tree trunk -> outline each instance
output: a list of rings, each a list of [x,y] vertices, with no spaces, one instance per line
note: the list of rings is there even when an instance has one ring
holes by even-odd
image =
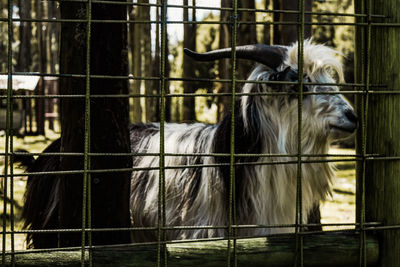
[[[240,24],[238,28],[238,36],[237,41],[237,45],[242,45],[253,44],[257,43],[257,39],[256,26],[255,24]],[[246,60],[239,60],[237,66],[237,79],[246,79],[254,66],[254,62]],[[243,11],[239,13],[239,21],[254,22],[256,21],[255,12],[247,12]],[[248,1],[250,0],[239,0],[239,8],[255,9],[255,4],[254,0]]]
[[[166,26],[165,28],[165,48],[164,46],[165,52],[165,59],[164,57],[165,63],[164,75],[167,79],[168,78],[170,74],[170,68],[171,70],[170,64],[168,59],[169,51],[169,44],[168,31]],[[165,100],[165,118],[167,122],[171,122],[172,118],[171,117],[172,111],[171,113],[172,107],[173,109],[172,104],[171,97],[167,97]],[[170,83],[168,79],[165,82],[165,93],[166,95],[170,93],[170,91],[169,87]],[[167,10],[166,11],[166,17],[168,17]],[[159,117],[159,113],[157,116]]]
[[[31,22],[20,22],[19,33],[20,44],[19,49],[17,61],[16,71],[29,72],[32,64],[31,46],[32,32]],[[21,18],[30,19],[31,17],[31,1],[18,0],[19,14]]]
[[[130,42],[132,54],[132,59],[131,70],[135,78],[136,77],[142,77],[142,43],[141,43],[143,36],[142,28],[143,24],[135,24],[131,23],[130,26]],[[131,99],[132,103],[132,110],[131,123],[137,123],[141,122],[142,118],[142,110],[140,102],[141,98],[135,97]],[[134,10],[130,14],[130,20],[142,20],[142,6],[136,6]],[[136,80],[136,78],[133,82],[133,94],[141,94],[141,88],[142,80]]]
[[[59,32],[59,23],[48,23],[48,41],[47,45],[48,57],[48,71],[53,74],[56,73],[56,65],[58,65],[57,57],[58,51],[58,44],[59,44],[57,40]],[[57,12],[56,3],[51,0],[48,4],[48,18],[59,18]],[[58,94],[57,80],[52,80],[48,89],[48,95],[54,95]],[[52,113],[56,111],[55,107],[58,99],[48,99],[48,108],[47,112]],[[49,121],[49,129],[54,131],[54,122],[55,118],[50,116]]]
[[[220,27],[219,48],[223,48],[230,47],[231,42],[231,38],[230,25],[228,24],[221,24]],[[218,121],[221,121],[224,116],[231,108],[231,98],[224,96],[219,96],[217,101],[218,105]],[[221,59],[218,66],[219,74],[219,79],[228,79],[232,76],[231,71],[231,65],[229,59]],[[231,84],[229,83],[221,83],[215,93],[230,93]],[[220,21],[230,21],[230,15],[231,15],[229,11],[221,11]],[[232,0],[221,0],[221,7],[232,7]]]
[[[153,68],[158,68],[158,65],[154,64],[153,60],[152,51],[151,26],[150,24],[143,24],[141,25],[143,33],[142,35],[143,59],[144,64],[143,69],[143,73],[145,77],[152,77],[153,73]],[[144,110],[147,123],[148,122],[153,122],[157,121],[157,116],[155,106],[159,105],[158,104],[157,98],[151,97],[145,97],[145,108]],[[153,87],[153,82],[150,80],[144,80],[145,91],[146,95],[154,95],[158,93],[156,88]],[[150,6],[142,6],[143,20],[146,21],[151,21],[150,12]],[[144,1],[148,4],[148,0]]]
[[[289,45],[294,42],[298,41],[298,36],[297,32],[298,30],[297,25],[290,25],[278,24],[274,26],[274,44]],[[298,0],[274,0],[274,10],[299,10]],[[281,22],[298,22],[298,14],[280,13],[274,13],[274,21]],[[311,24],[307,24],[309,25],[304,25],[304,37],[307,38],[311,37],[312,31]],[[312,4],[313,0],[305,0],[305,11],[312,11]],[[311,15],[305,15],[305,22],[311,22]]]
[[[152,76],[155,77],[159,77],[160,75],[160,61],[161,55],[160,34],[160,24],[158,23],[156,24],[155,35],[156,35],[155,40],[155,54],[153,60]],[[158,98],[154,98],[154,104],[156,105],[149,107],[148,105],[146,111],[147,112],[151,113],[152,116],[145,116],[147,117],[147,121],[159,121],[160,119],[160,108],[159,110],[160,105],[159,104],[160,102]],[[153,93],[158,94],[160,93],[160,80],[154,80],[151,82],[153,90]],[[158,6],[156,9],[156,21],[160,21],[160,10]],[[157,0],[157,4],[161,4],[159,0]]]
[[[262,27],[264,27],[263,32],[263,39],[262,39],[264,44],[271,45],[271,26],[270,24],[266,24]],[[265,9],[269,9],[271,1],[272,0],[264,0],[264,5]]]
[[[46,72],[46,50],[45,35],[45,31],[43,31],[43,23],[39,22],[38,21],[36,30],[38,46],[38,61],[39,73],[43,73]],[[36,134],[45,135],[45,126],[44,121],[45,117],[44,110],[45,102],[43,98],[35,99],[35,107],[36,129]],[[37,19],[42,19],[44,12],[44,2],[40,1],[41,0],[36,0],[36,15]],[[44,95],[44,82],[42,77],[37,86],[35,94],[38,95]]]
[[[90,102],[90,152],[126,153],[130,151],[129,130],[129,104],[127,98],[92,98]],[[116,173],[100,173],[92,174],[89,181],[91,188],[91,219],[93,228],[122,227],[130,227],[129,202],[130,172],[118,172]],[[90,74],[97,75],[127,75],[127,24],[121,23],[92,23],[91,28],[90,51]],[[61,50],[60,66],[62,74],[86,74],[86,44],[87,32],[86,23],[62,23]],[[63,99],[61,110],[61,152],[84,152],[85,112],[85,104],[84,99]],[[82,196],[83,174],[78,174],[60,176],[60,197],[59,222],[60,228],[82,228]],[[126,80],[116,79],[100,79],[90,78],[90,93],[107,95],[122,94],[128,94],[128,84]],[[92,19],[113,20],[125,20],[127,16],[125,5],[100,4],[92,4]],[[131,166],[131,157],[115,157],[97,156],[90,159],[90,169],[111,169],[126,168]],[[125,232],[98,232],[92,234],[92,244],[117,244],[130,242],[130,236]],[[86,19],[86,4],[70,2],[60,2],[62,19]],[[60,94],[86,94],[86,80],[79,78],[61,78]],[[83,159],[80,157],[61,156],[61,170],[83,170]],[[60,235],[59,246],[77,246],[81,244],[81,233],[66,233]]]
[[[196,51],[196,24],[184,24],[184,34],[183,47]],[[183,121],[187,122],[196,121],[195,104],[195,98],[190,96],[183,97]],[[194,64],[195,64],[194,60],[185,54],[183,54],[183,78],[195,78]],[[192,81],[183,81],[184,93],[195,93],[196,89],[196,84]],[[183,8],[183,21],[189,21],[189,8]],[[195,9],[192,9],[192,16],[191,21],[196,21],[195,13]],[[186,7],[189,3],[189,0],[184,0],[184,4]],[[193,6],[195,3],[192,3]]]
[[[0,71],[4,73],[5,72],[7,72],[7,62],[8,62],[7,58],[8,38],[7,23],[2,22],[4,23],[0,23]],[[7,15],[6,10],[6,4],[1,1],[0,2],[0,13],[4,19]]]
[[[237,45],[253,44],[257,43],[256,26],[253,24],[239,24],[237,35],[241,37],[237,39]],[[231,25],[225,24],[220,24],[220,31],[219,48],[231,47]],[[237,68],[237,79],[246,79],[254,65],[254,62],[248,61],[238,61]],[[232,79],[232,74],[230,59],[223,59],[219,61],[219,79]],[[219,122],[223,117],[231,108],[231,103],[232,101],[230,97],[222,96],[218,97],[218,110]],[[255,22],[255,12],[240,11],[239,14],[239,20],[242,21]],[[255,9],[255,1],[241,0],[237,3],[239,8],[244,8]],[[231,93],[231,83],[222,83],[217,92],[220,93]],[[220,20],[225,22],[230,20],[231,13],[227,11],[221,11],[221,15]],[[232,0],[221,0],[221,7],[232,7]]]

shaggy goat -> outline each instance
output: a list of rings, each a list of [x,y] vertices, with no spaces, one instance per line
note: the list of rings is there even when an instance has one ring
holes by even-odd
[[[298,85],[268,85],[264,83],[246,83],[242,91],[246,93],[254,93],[280,91],[289,93],[285,95],[265,96],[246,95],[236,102],[235,127],[235,152],[243,154],[258,153],[283,154],[296,154],[298,147],[298,98],[291,93],[298,91]],[[165,169],[165,193],[166,225],[222,226],[228,224],[229,167],[204,167],[206,168]],[[236,167],[236,223],[246,225],[295,224],[297,168],[296,164],[250,165],[243,164]],[[327,154],[332,141],[349,136],[357,128],[357,119],[352,107],[340,94],[318,94],[304,96],[302,114],[302,154]],[[194,124],[165,124],[165,152],[184,154],[209,153],[230,153],[231,116],[229,113],[218,125]],[[298,81],[297,57],[298,48],[295,44],[289,47],[256,45],[237,47],[237,57],[251,59],[263,63],[254,69],[247,80],[260,81]],[[132,172],[130,204],[133,226],[157,226],[158,210],[159,174],[158,170]],[[316,83],[334,83],[332,72],[343,82],[343,74],[341,64],[334,56],[336,52],[325,46],[312,44],[309,40],[304,42],[304,80]],[[302,207],[305,220],[313,205],[325,199],[330,189],[330,182],[334,174],[330,163],[302,164]],[[159,124],[135,125],[131,129],[132,135],[131,144],[133,152],[159,153],[160,142]],[[229,162],[229,157],[169,156],[165,158],[165,166],[213,164]],[[167,231],[168,239],[188,239],[221,236],[226,235],[225,229],[206,229],[186,230]],[[201,54],[186,50],[187,54],[199,60],[212,60],[231,56],[230,48]],[[293,231],[293,228],[251,228],[240,230],[239,235],[261,235]],[[138,167],[159,167],[159,156],[134,158],[134,165]],[[250,161],[263,162],[268,161],[283,162],[297,159],[294,157],[250,158],[236,157],[236,163]],[[304,91],[313,92],[324,92],[339,91],[337,86],[304,86]],[[134,236],[135,241],[143,241],[155,239],[154,232],[136,232]]]
[[[229,163],[230,157],[216,157],[196,155],[202,153],[230,153],[231,115],[227,115],[218,125],[165,123],[165,153],[189,154],[185,156],[165,156],[165,166],[176,166],[195,165],[199,167],[182,168],[166,168],[165,173],[165,205],[167,226],[223,226],[228,224],[228,198],[230,185],[229,164],[216,167],[200,167],[205,164]],[[244,95],[237,101],[235,111],[235,152],[242,154],[266,153],[273,154],[297,154],[298,126],[298,110],[297,85],[268,85],[264,83],[246,83],[242,91],[246,93],[284,92],[288,95]],[[236,170],[235,183],[236,223],[248,225],[291,224],[295,223],[297,164],[283,164],[298,158],[294,157],[235,157]],[[339,94],[308,94],[303,96],[302,121],[302,154],[326,154],[332,141],[352,135],[357,126],[357,118],[350,104]],[[237,47],[236,57],[249,59],[261,63],[251,73],[248,80],[263,81],[285,81],[294,82],[298,80],[297,65],[297,44],[288,47],[257,45]],[[56,229],[57,214],[54,208],[58,206],[57,193],[59,180],[52,175],[38,177],[32,176],[27,188],[27,200],[24,207],[23,215],[30,229]],[[132,226],[156,226],[158,221],[159,170],[145,170],[132,172],[130,202]],[[304,80],[316,83],[334,83],[334,72],[341,82],[343,78],[341,63],[334,57],[336,52],[328,47],[304,41]],[[302,205],[304,222],[313,205],[324,199],[329,192],[333,172],[331,164],[325,163],[302,163]],[[131,125],[131,152],[159,153],[160,144],[160,127],[158,123]],[[168,239],[178,239],[226,236],[226,229],[204,229],[172,230],[167,232]],[[56,171],[59,164],[59,157],[39,157],[28,171]],[[199,60],[212,60],[230,57],[231,49],[223,49],[202,54],[186,51],[190,55]],[[291,231],[294,228],[251,228],[241,230],[239,234],[252,236]],[[133,160],[134,167],[159,167],[159,156],[135,156]],[[133,236],[136,242],[155,240],[157,235],[152,231],[134,231]],[[337,86],[305,85],[303,91],[314,92],[338,92]],[[60,141],[56,140],[44,152],[60,151]],[[261,165],[245,164],[250,161],[261,163],[267,161],[282,162],[282,164]],[[42,246],[41,239],[35,242],[35,247],[48,246],[48,240]],[[57,244],[57,236],[51,235],[53,246]],[[33,239],[33,234],[29,234],[28,239]]]

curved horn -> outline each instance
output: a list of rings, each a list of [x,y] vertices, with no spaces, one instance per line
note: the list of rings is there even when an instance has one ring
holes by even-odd
[[[274,69],[282,64],[286,49],[284,46],[272,46],[260,44],[255,44],[253,45],[245,45],[236,47],[236,54],[237,58],[248,59],[256,62],[261,63],[269,67]],[[215,50],[203,53],[198,53],[184,47],[185,54],[189,56],[198,61],[211,61],[224,58],[231,58],[232,48],[227,48]]]

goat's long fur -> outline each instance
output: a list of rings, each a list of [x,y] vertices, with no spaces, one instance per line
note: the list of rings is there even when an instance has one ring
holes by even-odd
[[[218,125],[165,123],[164,136],[165,153],[175,153],[180,155],[165,155],[165,206],[166,226],[226,226],[228,221],[230,178],[229,156],[205,156],[200,154],[219,153],[229,154],[231,145],[231,113],[227,115]],[[249,156],[235,157],[235,174],[234,195],[236,224],[254,225],[281,224],[294,224],[296,215],[297,156],[256,157]],[[246,154],[281,154],[296,155],[298,151],[298,97],[290,93],[298,91],[297,85],[274,85],[262,83],[246,83],[241,91],[248,93],[285,91],[289,95],[252,95],[242,96],[235,105],[234,143],[235,153]],[[331,142],[351,134],[355,129],[356,117],[349,103],[339,94],[304,95],[302,103],[302,120],[301,145],[303,154],[327,154]],[[143,168],[152,167],[152,170],[132,171],[130,203],[132,226],[157,226],[159,216],[159,156],[134,156],[133,161],[134,167]],[[26,202],[23,214],[30,229],[42,229],[57,228],[55,222],[59,205],[56,197],[57,179],[48,179],[32,176],[28,182]],[[313,45],[310,40],[304,42],[304,72],[306,81],[318,83],[333,83],[336,79],[343,82],[343,72],[335,51],[323,45]],[[302,163],[302,201],[303,223],[306,222],[307,215],[315,204],[326,198],[330,190],[330,183],[334,174],[330,163]],[[131,151],[137,153],[160,153],[160,125],[156,123],[131,125]],[[263,65],[258,65],[249,76],[248,80],[263,81],[271,81],[275,75],[286,75],[285,81],[297,81],[297,43],[287,48],[283,63],[275,71]],[[222,228],[212,229],[167,230],[167,239],[186,239],[225,236],[227,231]],[[293,226],[284,228],[252,228],[240,230],[239,235],[261,235],[293,231]],[[58,160],[49,161],[47,167],[43,157],[39,157],[30,171],[57,170]],[[155,240],[157,234],[153,231],[134,231],[133,240],[139,242]],[[338,91],[337,86],[304,86],[304,91],[315,92]],[[51,152],[59,151],[60,142],[55,142],[47,150]],[[245,164],[250,162],[255,163],[274,162],[278,164]],[[36,239],[31,233],[28,238]]]

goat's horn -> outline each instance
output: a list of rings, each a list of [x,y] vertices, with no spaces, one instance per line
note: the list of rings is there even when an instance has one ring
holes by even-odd
[[[282,64],[283,59],[286,49],[284,46],[272,46],[260,44],[256,44],[252,45],[245,45],[236,47],[236,58],[247,59],[260,63],[274,69]],[[198,61],[211,61],[220,59],[225,58],[231,58],[232,48],[227,48],[215,50],[203,53],[198,53],[184,47],[185,54],[189,56]]]

